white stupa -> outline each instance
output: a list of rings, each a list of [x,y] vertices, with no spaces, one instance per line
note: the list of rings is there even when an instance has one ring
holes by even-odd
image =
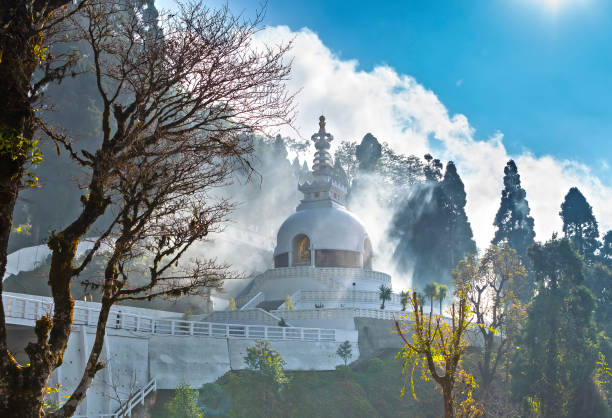
[[[252,283],[236,301],[245,310],[261,307],[273,312],[286,310],[285,298],[291,296],[294,311],[355,308],[380,309],[378,290],[381,285],[391,287],[391,276],[372,270],[373,255],[371,242],[363,223],[345,207],[347,184],[335,174],[329,149],[333,136],[325,130],[325,116],[319,118],[319,131],[312,136],[316,149],[312,171],[312,179],[298,186],[304,197],[293,214],[287,218],[279,228],[274,255],[274,268],[254,278]],[[387,309],[399,308],[398,298],[394,294],[392,299],[387,305]]]

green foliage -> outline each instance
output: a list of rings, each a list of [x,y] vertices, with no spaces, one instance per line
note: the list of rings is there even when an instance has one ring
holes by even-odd
[[[384,369],[384,362],[379,358],[375,357],[370,359],[369,359],[366,364],[366,365],[368,372],[373,373],[378,373],[383,371]]]
[[[285,303],[285,309],[288,310],[294,310],[294,306],[292,302],[291,296],[290,295],[286,295],[284,305]]]
[[[348,340],[344,342],[338,347],[336,354],[344,361],[344,365],[346,366],[348,362],[352,357],[352,346],[351,344]]]
[[[288,385],[289,381],[283,370],[287,363],[283,360],[278,351],[271,349],[269,342],[262,340],[256,340],[254,347],[247,347],[247,355],[244,359],[248,368],[263,376],[266,381],[272,384],[275,390],[279,390]]]
[[[262,387],[267,384],[261,375],[247,371],[230,372],[219,379],[216,383],[231,400],[228,411],[220,416],[227,418],[260,418],[306,418],[385,417],[439,418],[442,414],[440,395],[435,389],[433,382],[416,381],[420,397],[418,401],[408,397],[400,398],[399,388],[404,380],[399,367],[399,361],[394,358],[395,350],[387,350],[373,361],[375,371],[369,371],[370,360],[349,367],[341,366],[332,371],[304,371],[288,372],[292,382],[282,393],[282,399],[269,399],[270,408],[264,412],[264,400],[262,394]],[[154,408],[153,418],[167,418],[166,411],[162,408]],[[158,391],[158,406],[168,396],[171,391]],[[202,389],[200,398],[203,406],[204,393]]]
[[[408,301],[408,293],[405,291],[401,291],[400,296],[400,302],[402,307],[402,311],[405,311]]]
[[[167,418],[203,418],[203,414],[198,406],[199,397],[199,393],[190,386],[186,384],[180,384],[175,390],[173,399],[166,404]]]
[[[534,230],[534,220],[530,215],[530,210],[525,191],[521,186],[520,177],[516,164],[513,160],[509,160],[504,169],[504,188],[502,191],[500,206],[494,220],[495,234],[492,243],[496,245],[502,242],[506,242],[511,248],[515,249],[522,258],[526,258],[527,250],[534,242],[535,233]]]
[[[38,145],[38,140],[26,138],[20,133],[5,129],[0,129],[0,156],[7,157],[11,160],[20,162],[24,166],[40,164],[43,160],[41,151]],[[25,184],[30,187],[36,187],[38,183],[38,177],[31,171],[24,171],[26,177]]]
[[[592,211],[592,207],[588,203],[583,195],[576,187],[572,187],[566,196],[564,201],[561,206],[561,210],[560,215],[563,221],[563,231],[565,235],[572,243],[575,250],[585,258],[585,261],[590,262],[595,258],[595,252],[599,246],[597,239],[599,236],[598,225]]]
[[[440,301],[439,302],[439,313],[442,314],[442,306],[443,302],[446,298],[448,295],[449,288],[445,285],[438,285],[438,290],[436,296],[436,300]]]
[[[430,309],[433,310],[433,301],[436,297],[438,293],[439,285],[435,282],[431,283],[428,283],[424,288],[423,292],[425,297],[429,299],[430,303]]]
[[[391,300],[392,294],[392,288],[388,287],[383,284],[381,284],[378,290],[379,290],[379,298],[381,301],[381,308],[379,308],[384,310],[385,306],[385,302]]]
[[[523,402],[525,411],[532,413],[536,406],[543,417],[584,416],[594,417],[604,415],[602,400],[595,387],[594,378],[598,355],[598,343],[593,318],[595,300],[587,288],[582,284],[584,280],[582,258],[574,251],[568,239],[550,241],[544,244],[537,244],[529,250],[538,283],[538,292],[527,312],[528,317],[517,344],[515,357],[512,367],[512,392],[515,399]]]
[[[451,284],[451,272],[460,260],[468,254],[477,252],[470,224],[465,211],[466,197],[463,183],[458,174],[455,166],[452,162],[448,163],[442,180],[438,181],[439,162],[431,158],[425,168],[426,183],[413,187],[392,220],[391,237],[397,239],[398,244],[395,249],[394,258],[401,272],[413,272],[413,283],[417,288],[434,280],[449,285]]]

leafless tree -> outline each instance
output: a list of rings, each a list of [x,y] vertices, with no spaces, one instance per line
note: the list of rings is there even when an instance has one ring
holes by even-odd
[[[526,270],[515,250],[505,244],[499,246],[491,245],[480,260],[470,256],[465,268],[454,279],[470,285],[469,300],[473,308],[477,328],[483,340],[484,344],[481,357],[478,362],[480,377],[479,398],[486,398],[489,390],[501,365],[507,360],[506,354],[510,348],[512,339],[516,336],[524,311],[517,294],[517,289],[527,277]]]
[[[67,401],[52,416],[72,416],[98,371],[104,366],[100,359],[106,324],[111,306],[120,300],[149,300],[158,296],[173,297],[200,293],[204,288],[220,288],[224,279],[235,276],[224,266],[211,259],[185,260],[185,254],[192,244],[216,230],[233,207],[229,200],[214,197],[216,189],[226,184],[236,170],[252,170],[249,159],[252,149],[248,134],[290,122],[293,111],[293,97],[286,92],[285,84],[290,68],[284,56],[290,45],[266,46],[255,43],[254,35],[261,22],[260,15],[253,21],[244,21],[232,16],[227,9],[213,11],[197,3],[180,5],[176,14],[160,14],[159,23],[146,21],[129,0],[89,1],[72,20],[77,38],[88,45],[98,91],[103,104],[99,147],[94,153],[81,148],[67,134],[51,128],[42,117],[37,123],[44,133],[86,170],[88,182],[86,193],[81,198],[82,210],[76,219],[62,231],[52,234],[48,245],[52,251],[49,281],[55,307],[52,317],[47,315],[36,322],[37,341],[28,345],[29,365],[18,365],[7,350],[1,353],[7,366],[0,371],[4,401],[0,405],[0,415],[17,412],[25,417],[41,416],[46,384],[53,370],[61,365],[70,334],[74,304],[70,286],[98,253],[105,242],[109,244],[103,277],[82,284],[101,292],[101,309],[94,343],[80,383]],[[101,232],[91,251],[80,263],[75,263],[76,248],[81,240],[104,213],[112,213],[112,221]],[[134,280],[134,260],[150,260],[145,270],[146,280]],[[2,317],[0,331],[5,339],[5,321]]]

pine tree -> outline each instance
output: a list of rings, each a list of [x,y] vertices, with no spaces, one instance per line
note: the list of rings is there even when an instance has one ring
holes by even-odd
[[[598,225],[591,208],[586,199],[577,187],[572,187],[566,196],[564,201],[561,206],[561,212],[559,213],[563,221],[563,230],[565,237],[569,239],[578,253],[584,256],[586,262],[591,262],[595,258],[595,252],[599,246],[598,238],[599,236]]]
[[[509,160],[504,169],[504,187],[502,193],[500,206],[495,218],[494,223],[496,229],[492,244],[496,245],[502,242],[506,242],[512,248],[524,259],[527,253],[527,249],[534,243],[535,232],[534,231],[534,219],[529,215],[530,210],[525,191],[521,186],[520,179],[515,161]]]

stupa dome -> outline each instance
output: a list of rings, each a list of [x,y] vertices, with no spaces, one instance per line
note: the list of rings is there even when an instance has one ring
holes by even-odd
[[[346,185],[333,177],[331,157],[328,152],[330,142],[334,137],[325,131],[325,118],[321,116],[319,125],[321,130],[311,137],[317,149],[313,166],[313,180],[299,186],[299,190],[304,193],[304,197],[297,209],[280,227],[277,237],[277,243],[274,254],[275,267],[287,267],[300,266],[362,268],[371,269],[372,250],[370,241],[364,226],[359,219],[345,208]]]

